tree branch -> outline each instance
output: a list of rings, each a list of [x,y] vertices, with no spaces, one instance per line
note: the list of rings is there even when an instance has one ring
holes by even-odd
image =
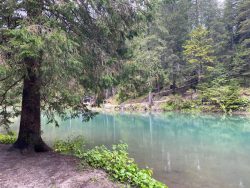
[[[24,76],[21,77],[21,78],[16,81],[11,85],[9,86],[2,96],[1,103],[0,101],[0,105],[1,107],[3,103],[9,90],[10,90],[22,80],[23,80]]]
[[[4,81],[12,76],[10,75],[6,76],[8,77],[2,78],[1,77],[0,82],[3,81]]]

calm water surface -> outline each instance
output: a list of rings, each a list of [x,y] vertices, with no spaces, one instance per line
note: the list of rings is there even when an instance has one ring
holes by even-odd
[[[88,147],[92,147],[96,145],[103,145],[110,146],[118,143],[122,140],[129,145],[129,152],[131,157],[135,158],[136,162],[142,167],[148,166],[154,170],[154,177],[159,180],[165,183],[171,188],[250,188],[250,118],[233,116],[232,117],[205,115],[196,115],[173,113],[156,115],[116,114],[99,114],[89,122],[82,123],[81,118],[62,122],[59,128],[49,125],[45,125],[45,120],[43,120],[43,136],[46,141],[51,143],[56,139],[64,139],[82,134],[88,142]]]

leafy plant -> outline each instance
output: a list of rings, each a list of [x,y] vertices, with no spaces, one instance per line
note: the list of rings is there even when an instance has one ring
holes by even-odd
[[[198,105],[198,101],[192,100],[188,100],[184,99],[180,96],[174,95],[176,96],[173,96],[165,103],[160,107],[165,111],[193,111]]]
[[[84,151],[85,141],[83,137],[79,136],[73,139],[69,139],[66,141],[60,140],[56,141],[53,147],[55,151],[60,153],[74,155],[78,157],[82,156]]]
[[[167,186],[160,182],[152,178],[152,170],[148,169],[140,169],[135,163],[133,158],[129,158],[127,150],[128,146],[125,144],[114,145],[111,151],[104,146],[100,146],[85,152],[83,147],[84,143],[81,137],[77,137],[76,139],[64,141],[57,141],[54,146],[55,151],[66,154],[71,154],[81,158],[83,164],[87,162],[91,167],[98,168],[105,170],[113,179],[118,181],[122,183],[129,183],[130,185],[142,188],[167,188]]]
[[[13,144],[16,140],[16,135],[14,134],[0,134],[0,143],[3,144]]]
[[[248,105],[249,105],[249,101],[246,99],[241,97],[239,93],[239,89],[237,86],[233,85],[231,86],[215,87],[211,87],[206,89],[202,91],[201,97],[203,102],[208,105],[212,105],[218,108],[218,110],[220,110],[226,113],[229,113],[233,111],[240,110],[245,110]]]
[[[125,144],[113,145],[112,151],[107,149],[107,148],[103,146],[97,147],[85,153],[84,156],[85,160],[92,166],[96,168],[101,168],[108,172],[112,178],[126,184],[128,181],[131,185],[136,186],[143,188],[152,188],[150,187],[166,188],[166,186],[160,182],[159,182],[152,178],[152,170],[148,169],[139,169],[137,165],[135,164],[133,159],[128,157],[127,148],[128,146]]]

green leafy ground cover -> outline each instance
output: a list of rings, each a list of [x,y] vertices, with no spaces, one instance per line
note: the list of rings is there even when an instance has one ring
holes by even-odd
[[[93,149],[85,151],[84,148],[84,142],[82,138],[79,137],[73,140],[63,141],[57,141],[54,146],[55,151],[66,154],[70,154],[79,157],[82,161],[82,163],[86,163],[93,167],[105,170],[110,176],[114,180],[126,184],[129,186],[144,188],[167,188],[167,186],[151,177],[153,173],[151,169],[140,169],[134,161],[134,159],[130,158],[127,151],[128,146],[126,144],[122,144],[114,145],[111,150],[108,149],[104,146],[98,146]]]
[[[129,187],[152,188],[167,188],[167,186],[151,177],[153,173],[151,169],[140,169],[134,161],[134,159],[130,158],[127,151],[128,146],[126,144],[122,144],[114,145],[111,150],[108,149],[104,146],[98,146],[93,149],[89,150],[85,150],[84,144],[85,142],[82,137],[78,137],[72,140],[63,141],[63,140],[56,141],[53,148],[57,152],[64,154],[73,155],[81,159],[82,164],[88,164],[92,167],[102,169],[106,171],[110,176],[114,180],[125,184]],[[6,135],[0,133],[0,144],[13,144],[16,139],[16,135],[12,134]]]
[[[16,140],[16,135],[12,133],[8,133],[10,134],[0,134],[0,144],[13,144]]]

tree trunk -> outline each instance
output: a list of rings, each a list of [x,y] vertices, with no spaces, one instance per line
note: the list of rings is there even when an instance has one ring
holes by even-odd
[[[22,150],[33,150],[37,152],[44,152],[50,150],[50,149],[43,141],[41,137],[41,113],[40,109],[41,105],[40,97],[41,81],[39,70],[39,63],[32,61],[27,63],[27,74],[24,79],[22,101],[21,118],[18,138],[16,142],[14,143],[13,147]]]
[[[151,90],[148,95],[148,103],[149,107],[152,107],[153,105],[153,96]]]
[[[197,27],[200,23],[200,18],[199,5],[199,1],[197,0],[195,2],[195,7],[196,5],[195,10],[195,15],[196,13],[195,17],[196,21],[195,19],[196,25]]]
[[[203,72],[203,68],[202,63],[199,64],[198,75],[198,83],[202,82],[201,81],[202,76]]]

